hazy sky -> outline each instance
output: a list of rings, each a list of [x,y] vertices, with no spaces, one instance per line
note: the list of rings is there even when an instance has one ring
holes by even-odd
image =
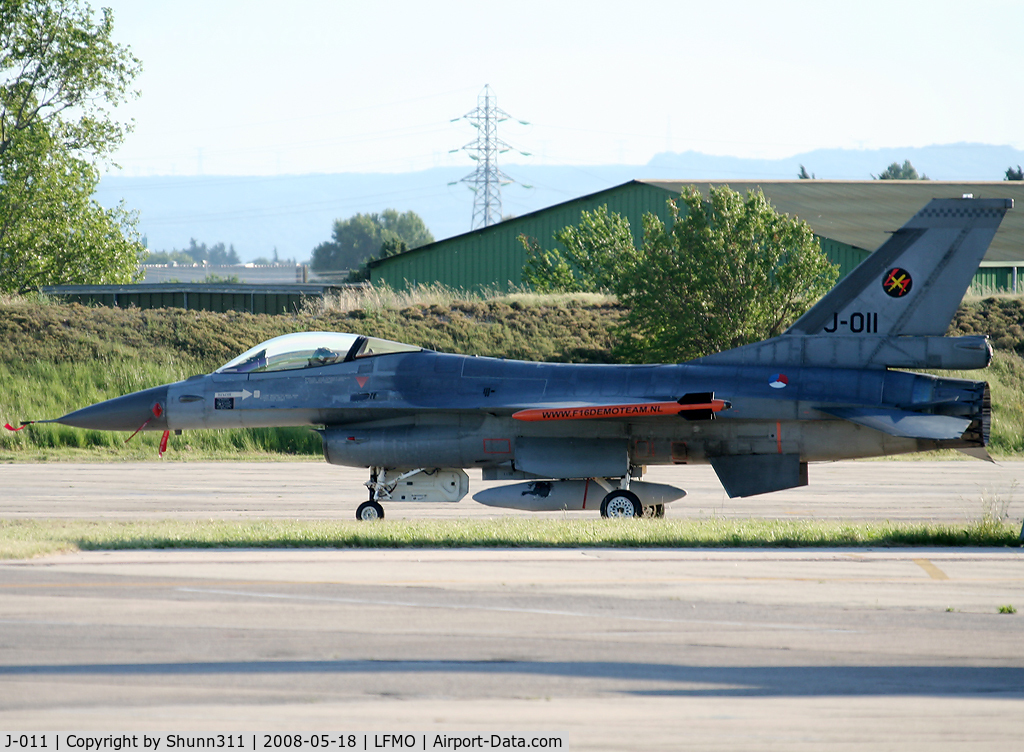
[[[531,125],[502,123],[499,136],[532,156],[504,155],[504,161],[538,164],[642,164],[659,151],[693,151],[745,157],[784,157],[822,147],[865,148],[917,146],[968,141],[1024,147],[1024,1],[860,0],[854,3],[808,2],[553,1],[481,2],[379,2],[227,0],[102,0],[115,12],[115,36],[143,61],[139,99],[117,110],[137,126],[116,158],[126,175],[266,175],[314,172],[402,172],[442,165],[474,165],[464,153],[448,154],[476,137],[466,121],[450,122],[473,109],[484,84],[490,84],[502,109]]]

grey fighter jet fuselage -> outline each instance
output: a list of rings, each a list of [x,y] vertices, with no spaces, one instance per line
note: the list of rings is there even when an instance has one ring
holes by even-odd
[[[328,463],[370,468],[370,499],[356,515],[363,519],[383,516],[382,500],[460,500],[469,489],[465,468],[481,468],[484,479],[523,481],[476,494],[482,503],[522,509],[599,509],[606,516],[657,515],[683,491],[640,480],[647,465],[711,463],[730,496],[748,496],[807,484],[807,463],[952,448],[985,458],[992,412],[987,383],[892,370],[898,368],[965,369],[986,367],[992,352],[985,337],[943,337],[952,316],[1010,202],[1003,199],[935,199],[778,338],[676,365],[587,365],[525,362],[447,354],[353,334],[303,332],[263,342],[213,373],[127,395],[73,412],[55,422],[92,429],[169,431],[237,427],[310,426],[319,431]]]

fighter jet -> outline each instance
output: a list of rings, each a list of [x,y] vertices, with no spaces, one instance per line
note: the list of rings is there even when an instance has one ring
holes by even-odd
[[[664,505],[686,494],[679,488],[642,481],[646,467],[710,463],[730,497],[748,496],[807,485],[809,463],[954,448],[986,460],[991,420],[990,392],[987,383],[908,372],[902,369],[982,369],[993,355],[986,336],[945,337],[949,323],[1012,199],[934,199],[778,337],[675,365],[588,365],[527,362],[443,353],[353,333],[301,332],[261,342],[210,374],[140,391],[77,410],[51,422],[88,429],[164,431],[162,448],[170,431],[211,428],[309,426],[320,433],[327,462],[369,469],[369,499],[356,510],[357,520],[382,519],[386,502],[459,501],[469,492],[468,468],[480,468],[484,480],[521,481],[479,492],[473,498],[487,505],[525,510],[596,509],[605,517],[663,516]]]

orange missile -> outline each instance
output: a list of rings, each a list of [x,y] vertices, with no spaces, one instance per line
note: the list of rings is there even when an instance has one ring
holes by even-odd
[[[659,417],[677,415],[690,411],[700,411],[716,413],[729,407],[729,403],[720,399],[713,399],[705,402],[682,404],[676,401],[627,404],[599,405],[591,405],[576,407],[561,407],[526,409],[514,413],[512,417],[518,420],[527,421],[576,420],[587,419],[607,419],[641,417]]]

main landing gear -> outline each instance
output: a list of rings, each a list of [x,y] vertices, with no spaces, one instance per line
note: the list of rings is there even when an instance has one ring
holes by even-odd
[[[630,491],[622,490],[616,490],[606,495],[601,505],[601,515],[605,518],[665,518],[665,504],[642,505],[638,497]]]
[[[619,488],[610,490],[604,498],[600,507],[601,517],[606,518],[663,518],[665,514],[665,507],[664,503],[644,505],[636,494],[629,490],[630,479],[633,475],[634,468],[630,467],[630,473],[621,479]],[[604,482],[594,479],[608,490],[611,479],[608,479]]]
[[[643,516],[643,507],[638,497],[627,489],[619,489],[608,493],[602,501],[600,509],[603,518],[627,518],[634,517],[639,518]]]

